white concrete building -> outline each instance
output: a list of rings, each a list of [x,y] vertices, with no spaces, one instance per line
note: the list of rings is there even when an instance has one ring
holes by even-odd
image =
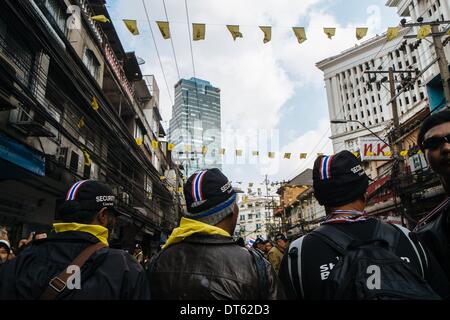
[[[450,2],[447,0],[388,0],[386,5],[390,7],[396,7],[398,15],[405,18],[409,21],[416,22],[419,17],[423,18],[423,22],[440,20],[443,21],[450,21]],[[432,67],[426,70],[423,76],[424,82],[427,86],[427,91],[430,102],[430,110],[437,109],[442,106],[443,98],[440,80],[438,63],[435,63]],[[428,40],[422,42],[418,49],[419,69],[423,69],[432,62],[436,55],[431,36]],[[448,45],[444,47],[447,61],[450,61],[450,46]],[[440,26],[440,31],[445,31],[450,26],[445,24]],[[417,33],[419,27],[414,27],[413,35]],[[442,40],[446,39],[443,36]]]
[[[330,120],[341,119],[361,122],[373,131],[382,136],[384,135],[386,127],[390,126],[392,118],[392,111],[389,102],[390,98],[389,85],[386,74],[377,75],[376,82],[370,83],[368,80],[370,75],[363,73],[367,70],[375,71],[379,69],[386,70],[391,67],[397,70],[420,68],[419,62],[418,51],[414,49],[415,40],[409,40],[403,50],[398,50],[404,40],[402,36],[407,34],[408,29],[403,29],[398,37],[391,41],[386,42],[386,35],[377,36],[337,55],[318,62],[316,66],[323,71],[327,95]],[[355,151],[359,150],[358,137],[372,135],[369,131],[356,122],[350,122],[345,124],[331,124],[331,136],[334,152],[338,152],[345,149]],[[425,89],[421,82],[416,82],[413,89],[402,94],[398,98],[398,113],[402,123],[427,105]],[[396,77],[400,82],[400,75]]]
[[[266,204],[271,200],[265,197],[251,196],[243,196],[238,203],[239,209],[239,215],[235,231],[235,237],[243,237],[246,242],[250,239],[256,239],[257,237],[261,237],[267,239],[269,233],[268,226],[272,221],[273,218],[272,211],[266,208]]]

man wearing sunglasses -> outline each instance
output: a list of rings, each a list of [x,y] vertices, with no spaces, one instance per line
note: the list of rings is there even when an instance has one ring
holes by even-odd
[[[450,239],[449,235],[450,219],[449,213],[450,211],[450,111],[442,111],[428,117],[423,123],[418,134],[418,143],[426,158],[431,168],[440,178],[447,196],[447,198],[433,210],[417,223],[415,230],[419,237],[434,254],[440,264],[448,276],[450,276]]]

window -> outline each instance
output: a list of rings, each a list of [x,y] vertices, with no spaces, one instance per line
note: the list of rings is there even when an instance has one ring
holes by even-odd
[[[383,109],[381,105],[380,106],[379,108],[381,113],[383,112]],[[384,120],[383,119],[383,121],[384,121]]]
[[[86,48],[84,54],[83,58],[83,62],[92,76],[96,79],[97,79],[100,67],[100,64],[92,50]]]
[[[70,162],[69,169],[73,171],[73,172],[77,172],[78,170],[79,160],[79,156],[76,152],[72,151],[71,153],[71,157]]]
[[[412,56],[413,64],[416,64],[417,63],[417,59],[416,56]]]
[[[417,102],[417,98],[418,97],[414,96],[413,96],[412,100],[413,98],[413,103]]]
[[[364,114],[362,110],[361,113],[361,118],[364,118]]]
[[[377,111],[375,106],[373,109],[373,113],[376,114],[377,114]]]
[[[47,18],[50,18],[50,23],[54,23],[64,34],[66,27],[67,14],[65,12],[65,11],[60,4],[60,1],[56,0],[45,0],[44,5],[46,13]]]
[[[253,218],[253,214],[251,213],[249,214],[248,215],[248,220],[252,220]]]
[[[245,215],[240,215],[240,221],[245,221]]]
[[[408,104],[409,104],[409,98],[407,97],[405,97],[405,103]]]
[[[399,69],[402,69],[403,67],[402,63],[400,62],[398,62],[398,65]]]
[[[424,98],[424,93],[422,92],[420,92],[420,99],[423,100],[424,100],[425,96]]]
[[[372,103],[375,103],[375,99],[374,96],[371,96]]]

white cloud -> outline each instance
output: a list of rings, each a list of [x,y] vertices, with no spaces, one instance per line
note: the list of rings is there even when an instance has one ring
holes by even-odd
[[[232,127],[241,130],[255,128],[269,130],[278,128],[283,106],[299,89],[306,90],[312,86],[323,87],[323,74],[315,66],[316,62],[355,45],[355,27],[368,26],[369,33],[363,41],[380,31],[380,9],[376,6],[368,6],[366,15],[359,23],[340,25],[334,16],[325,12],[316,5],[324,0],[304,0],[300,1],[282,0],[226,0],[188,0],[190,22],[206,23],[206,40],[193,42],[196,76],[207,80],[221,89],[222,129]],[[162,116],[165,120],[169,120],[172,108],[148,27],[141,0],[116,0],[110,10],[121,39],[126,47],[145,59],[144,74],[155,74],[159,86]],[[254,166],[248,170],[238,165],[229,168],[228,172],[233,180],[250,180],[265,173],[271,174],[273,179],[289,179],[303,166],[311,166],[314,159],[298,160],[298,152],[310,152],[322,140],[315,152],[331,153],[331,144],[327,136],[320,140],[329,127],[329,120],[325,118],[317,122],[316,129],[306,132],[290,141],[280,141],[279,150],[293,152],[296,159],[288,160],[281,159],[276,167]],[[181,77],[189,78],[193,75],[184,1],[180,0],[165,0]],[[153,20],[166,20],[161,0],[146,0],[153,29],[167,79],[170,92],[173,98],[173,86],[178,80],[170,40],[163,40]],[[122,18],[137,19],[141,30],[141,36],[132,37],[121,22]],[[298,43],[292,31],[292,26],[301,26],[301,21],[310,21],[306,27],[308,40],[302,44]],[[225,24],[240,24],[244,38],[233,41]],[[266,44],[262,42],[263,35],[258,25],[272,25],[272,41]],[[325,26],[337,28],[336,36],[331,41],[322,33]],[[317,107],[328,108],[324,105]]]

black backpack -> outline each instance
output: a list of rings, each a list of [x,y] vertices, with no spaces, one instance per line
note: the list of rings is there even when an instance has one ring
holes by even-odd
[[[344,232],[330,225],[324,225],[313,231],[311,235],[319,238],[341,254],[339,260],[331,271],[327,280],[328,284],[323,298],[327,300],[435,300],[441,299],[418,272],[394,253],[402,231],[391,225],[379,222],[378,223],[371,241],[364,241],[356,240]],[[419,258],[420,256],[415,245],[411,243]]]

